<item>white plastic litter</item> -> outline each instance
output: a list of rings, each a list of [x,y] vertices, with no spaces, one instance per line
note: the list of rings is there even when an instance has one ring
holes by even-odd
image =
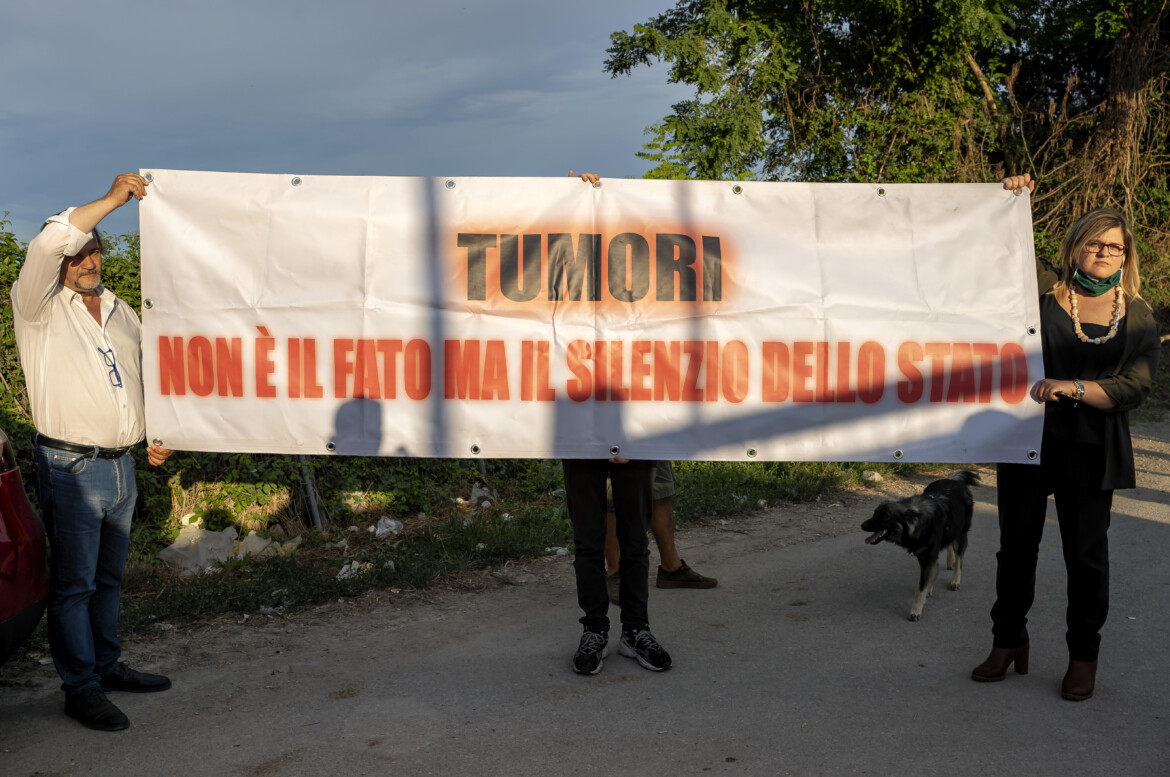
[[[249,555],[255,557],[259,557],[274,544],[273,540],[261,537],[254,531],[250,531],[246,537],[235,544],[235,557],[241,559]]]
[[[494,501],[498,499],[498,494],[495,490],[476,484],[472,489],[469,501],[473,503],[480,502],[485,499]],[[491,506],[489,505],[481,505],[484,506]]]
[[[375,535],[377,539],[384,539],[391,536],[396,536],[402,532],[404,528],[404,524],[400,521],[384,516],[378,520]]]
[[[216,563],[232,558],[238,533],[233,526],[218,532],[206,530],[198,526],[196,522],[188,522],[181,531],[175,542],[158,553],[158,558],[173,568],[180,570],[183,575],[192,575],[212,569]]]
[[[345,564],[341,569],[337,575],[337,579],[345,579],[356,576],[367,570],[371,567],[371,563],[357,561],[353,561]]]

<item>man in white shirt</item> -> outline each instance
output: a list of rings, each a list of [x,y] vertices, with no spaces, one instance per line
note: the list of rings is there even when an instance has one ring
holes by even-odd
[[[166,690],[172,684],[166,677],[135,672],[119,660],[121,653],[116,631],[122,575],[128,550],[131,520],[137,496],[134,462],[128,451],[145,438],[144,398],[141,371],[141,326],[133,309],[101,285],[102,246],[96,226],[104,217],[133,198],[143,199],[148,182],[136,173],[118,176],[104,197],[48,218],[39,235],[30,242],[24,264],[11,292],[16,337],[37,433],[35,455],[37,493],[51,547],[48,621],[51,652],[66,695],[65,713],[92,729],[110,731],[128,728],[128,718],[106,698],[106,691],[152,692]],[[148,462],[158,466],[172,452],[152,444],[148,449]]]

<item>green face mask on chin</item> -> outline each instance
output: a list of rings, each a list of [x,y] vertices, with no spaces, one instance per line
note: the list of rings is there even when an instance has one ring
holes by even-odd
[[[1094,297],[1099,296],[1109,291],[1114,288],[1120,283],[1122,276],[1122,270],[1120,269],[1106,279],[1099,280],[1086,275],[1078,269],[1075,270],[1073,280],[1084,289],[1087,294]]]

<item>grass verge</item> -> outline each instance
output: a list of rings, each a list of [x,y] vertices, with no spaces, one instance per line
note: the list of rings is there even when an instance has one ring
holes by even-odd
[[[554,548],[572,546],[572,535],[557,467],[500,464],[508,476],[490,507],[471,503],[456,491],[468,487],[467,483],[452,481],[450,491],[427,507],[432,516],[407,519],[405,533],[391,541],[376,541],[362,520],[331,526],[324,532],[305,531],[303,544],[294,556],[263,561],[228,561],[216,573],[184,578],[165,568],[144,547],[134,554],[127,568],[121,627],[127,635],[158,622],[183,623],[228,613],[307,606],[377,588],[422,588],[461,572],[488,568],[548,554]],[[925,466],[847,463],[713,462],[677,462],[676,467],[675,520],[680,526],[714,516],[727,517],[746,514],[779,503],[812,501],[859,479],[863,469],[874,469],[888,476],[920,471]],[[363,569],[354,576],[337,578],[342,566],[357,562]]]

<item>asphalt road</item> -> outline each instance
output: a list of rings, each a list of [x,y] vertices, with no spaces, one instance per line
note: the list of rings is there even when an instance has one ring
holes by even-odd
[[[890,545],[866,546],[861,532],[784,546],[749,540],[735,553],[681,543],[694,566],[721,579],[718,589],[703,591],[650,591],[654,631],[675,657],[674,670],[654,675],[613,651],[600,675],[582,678],[568,669],[578,632],[569,563],[556,565],[557,584],[508,587],[374,619],[334,618],[300,631],[287,643],[273,637],[268,650],[187,665],[163,654],[154,664],[174,677],[174,689],[164,694],[111,696],[134,721],[130,730],[110,735],[87,731],[60,714],[62,696],[49,682],[0,690],[0,776],[326,775],[898,775],[1170,775],[1170,582],[1164,557],[1170,545],[1170,511],[1166,504],[1170,458],[1164,446],[1144,457],[1143,488],[1117,494],[1112,531],[1113,590],[1095,697],[1079,704],[1061,700],[1058,688],[1068,660],[1063,641],[1064,576],[1056,527],[1050,511],[1031,622],[1031,672],[992,684],[974,684],[968,674],[989,650],[995,543],[994,488],[976,488],[977,511],[960,592],[949,592],[944,570],[918,624],[906,620],[918,566]]]

